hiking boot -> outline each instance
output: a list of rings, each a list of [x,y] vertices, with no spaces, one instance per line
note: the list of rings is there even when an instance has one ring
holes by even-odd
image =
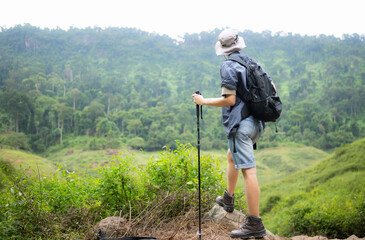
[[[225,191],[223,196],[221,196],[217,197],[216,202],[216,203],[224,208],[224,210],[230,213],[233,212],[234,208],[234,199],[235,195],[231,196],[229,194],[227,191]]]
[[[262,222],[262,219],[258,217],[252,216],[247,216],[247,218],[246,222],[240,229],[232,231],[230,234],[231,239],[232,238],[244,238],[246,239],[251,237],[260,238],[261,238],[266,235],[266,230]]]

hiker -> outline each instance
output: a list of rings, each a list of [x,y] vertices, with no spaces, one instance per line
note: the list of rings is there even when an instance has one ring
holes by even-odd
[[[244,95],[244,88],[248,91],[246,84],[246,68],[234,61],[224,61],[221,66],[220,72],[221,78],[222,97],[216,98],[205,98],[201,95],[193,94],[194,102],[199,105],[205,105],[217,107],[222,107],[222,112],[223,124],[227,134],[229,146],[227,153],[227,189],[224,194],[216,199],[216,202],[228,212],[233,212],[234,208],[234,193],[240,170],[242,171],[245,183],[245,191],[248,208],[248,214],[246,223],[241,228],[230,233],[231,238],[247,238],[251,236],[260,237],[264,236],[266,232],[265,228],[259,215],[259,203],[260,191],[258,181],[256,175],[256,168],[253,150],[253,146],[259,139],[263,131],[263,123],[257,120],[249,114],[247,107],[243,101],[238,97]],[[225,56],[226,58],[230,56],[240,57],[245,62],[250,62],[250,58],[239,52],[246,47],[243,37],[238,36],[238,31],[231,29],[226,29],[220,33],[215,48],[216,54]]]

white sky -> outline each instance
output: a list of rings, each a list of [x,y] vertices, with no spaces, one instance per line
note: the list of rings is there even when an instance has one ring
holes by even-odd
[[[59,27],[66,30],[71,26],[81,28],[98,26],[103,28],[108,26],[119,27],[130,27],[160,34],[166,34],[174,38],[182,36],[186,33],[198,33],[202,31],[208,31],[218,28],[230,27],[242,31],[247,29],[256,32],[261,32],[266,29],[275,33],[280,31],[311,35],[325,34],[340,37],[345,33],[357,33],[361,35],[365,34],[365,1],[361,0],[219,0],[103,0],[4,0],[0,1],[0,26],[8,28],[18,24],[28,23],[43,28],[54,28]]]

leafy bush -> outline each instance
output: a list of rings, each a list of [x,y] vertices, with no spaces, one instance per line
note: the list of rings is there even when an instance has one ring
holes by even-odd
[[[1,134],[0,137],[0,146],[2,145],[7,147],[9,148],[26,150],[30,150],[30,149],[26,135],[23,133],[19,133],[11,132],[13,133]]]
[[[93,181],[87,178],[77,176],[76,174],[63,171],[59,174],[56,173],[52,176],[47,176],[36,173],[30,169],[22,169],[17,172],[7,175],[6,182],[8,187],[0,192],[1,196],[0,219],[0,238],[20,239],[47,238],[54,238],[58,235],[59,240],[72,236],[79,236],[80,232],[87,231],[90,227],[90,221],[100,207],[100,202],[92,195],[95,193]]]
[[[345,238],[353,234],[362,237],[365,235],[364,218],[362,214],[364,210],[363,205],[365,198],[363,194],[347,198],[341,197],[333,198],[329,201],[310,201],[300,202],[293,207],[290,212],[291,217],[290,221],[290,225],[293,226],[295,233],[307,233],[313,235],[324,235],[333,238]]]
[[[100,219],[116,214],[136,218],[148,212],[154,218],[150,225],[157,224],[168,219],[177,217],[197,208],[197,165],[196,150],[190,145],[179,144],[174,152],[168,149],[160,153],[159,157],[151,159],[146,166],[135,166],[133,157],[126,157],[114,156],[111,163],[99,169],[100,176],[96,177],[87,176],[82,173],[69,172],[61,167],[54,173],[49,176],[40,174],[38,170],[22,169],[16,171],[7,164],[1,164],[2,184],[0,190],[0,239],[71,239],[82,238]],[[223,191],[222,182],[222,174],[219,170],[219,161],[207,156],[201,156],[201,169],[203,210],[210,208],[210,204],[217,195]],[[154,213],[151,209],[160,211]]]
[[[89,149],[92,150],[101,150],[106,148],[108,141],[107,143],[107,139],[103,138],[95,138],[94,136],[94,138],[90,140],[89,145]]]
[[[145,140],[143,138],[139,137],[135,137],[133,138],[128,141],[128,145],[134,149],[140,149],[144,147],[145,145]]]
[[[111,162],[108,166],[104,167],[99,170],[101,175],[100,180],[97,191],[103,206],[107,211],[108,214],[113,215],[117,211],[128,212],[133,210],[133,215],[135,215],[136,207],[140,204],[139,200],[144,193],[143,188],[139,183],[137,179],[139,173],[136,167],[132,165],[132,158],[128,157],[122,158],[119,156],[114,156]]]
[[[178,142],[176,151],[172,151],[167,148],[161,153],[159,157],[150,159],[147,165],[146,170],[150,184],[156,189],[172,192],[177,191],[183,186],[186,186],[186,191],[196,193],[198,186],[198,162],[196,149],[189,144],[179,144]],[[223,175],[219,168],[220,162],[216,159],[206,156],[201,156],[201,189],[203,202],[208,203],[213,202],[217,195],[222,193],[224,191],[223,184]]]

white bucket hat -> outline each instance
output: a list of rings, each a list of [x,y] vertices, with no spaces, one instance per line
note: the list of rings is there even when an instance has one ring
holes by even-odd
[[[226,29],[221,32],[218,38],[218,40],[215,46],[215,50],[217,55],[225,55],[227,56],[236,51],[239,51],[246,47],[244,40],[242,37],[238,36],[238,31],[233,29]]]

